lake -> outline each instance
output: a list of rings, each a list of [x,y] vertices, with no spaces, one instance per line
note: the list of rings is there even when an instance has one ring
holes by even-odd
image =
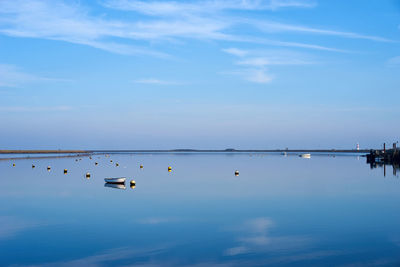
[[[391,166],[386,166],[386,177],[383,168],[371,168],[360,155],[312,155],[309,159],[298,156],[262,153],[144,153],[140,154],[117,154],[74,157],[30,159],[0,160],[0,266],[48,265],[87,266],[138,265],[148,266],[153,265],[173,266],[190,265],[264,266],[268,265],[329,266],[365,265],[400,266],[400,182],[398,173],[394,174]],[[127,177],[126,186],[105,185],[104,177]],[[135,187],[131,188],[129,182],[135,180]],[[88,171],[91,177],[84,176]]]

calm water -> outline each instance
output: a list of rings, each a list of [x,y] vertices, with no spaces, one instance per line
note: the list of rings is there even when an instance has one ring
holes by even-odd
[[[311,159],[289,156],[264,154],[125,154],[121,155],[82,157],[80,161],[70,158],[0,160],[0,265],[69,265],[73,266],[146,265],[226,265],[230,266],[281,265],[317,266],[326,265],[381,265],[394,266],[400,264],[400,181],[398,176],[393,176],[391,166],[383,177],[383,168],[370,169],[363,158],[355,156],[322,156],[312,155]],[[125,190],[105,186],[103,178],[125,176],[136,181],[136,187],[131,189],[128,182]],[[90,179],[85,178],[86,171],[91,173]],[[235,170],[241,171],[239,176],[234,175]],[[172,166],[172,172],[167,171],[167,166]],[[62,174],[66,167],[68,174]]]

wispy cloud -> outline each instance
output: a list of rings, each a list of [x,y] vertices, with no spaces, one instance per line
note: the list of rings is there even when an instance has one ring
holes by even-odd
[[[390,58],[387,62],[388,65],[400,65],[400,56],[398,56]]]
[[[154,16],[170,16],[181,15],[185,16],[190,13],[212,13],[224,10],[276,10],[282,8],[311,8],[316,6],[316,2],[308,0],[228,0],[196,1],[192,2],[160,1],[148,1],[126,0],[109,0],[104,3],[106,7],[117,9],[134,11]]]
[[[223,49],[222,51],[235,56],[242,57],[246,56],[248,53],[248,51],[236,48],[226,48],[228,49]]]
[[[24,84],[37,82],[50,81],[56,81],[59,79],[53,79],[39,76],[25,72],[13,65],[4,64],[0,64],[0,87],[19,87],[23,85]]]
[[[152,78],[147,78],[145,79],[139,79],[134,81],[134,83],[142,84],[155,85],[177,85],[181,84],[181,83],[173,81],[169,81],[163,80]]]
[[[222,72],[222,74],[224,74],[238,76],[247,81],[260,84],[267,84],[271,82],[274,78],[273,74],[268,73],[267,69],[263,68],[256,69],[254,68],[249,68],[247,69],[243,69],[239,70]]]
[[[281,59],[277,58],[259,57],[255,57],[246,59],[237,62],[238,65],[242,65],[259,67],[271,65],[302,65],[313,64],[313,62],[310,62],[298,59]]]
[[[235,25],[246,24],[255,27],[264,32],[296,32],[335,36],[339,37],[370,40],[381,42],[390,42],[391,40],[383,37],[366,35],[352,32],[340,31],[309,27],[302,25],[287,24],[268,20],[258,20],[226,15],[223,11],[236,10],[277,10],[281,8],[312,8],[317,5],[315,1],[285,0],[234,0],[230,1],[224,0],[186,2],[164,1],[148,1],[126,0],[109,0],[104,3],[108,8],[112,8],[127,11],[132,11],[150,16],[172,17],[174,22],[179,21],[186,21],[180,26],[190,25],[195,21],[206,22],[196,26],[205,27],[208,34],[204,36],[223,38],[230,38],[233,37],[220,32]],[[210,28],[212,31],[207,30],[208,22],[212,22],[219,27]],[[190,32],[186,30],[182,32]],[[209,33],[214,32],[214,34]]]
[[[105,14],[97,15],[79,2],[68,2],[44,0],[16,1],[0,1],[0,33],[11,36],[56,40],[85,45],[115,53],[124,54],[142,54],[160,57],[168,57],[168,53],[162,52],[162,48],[150,48],[141,41],[175,41],[179,39],[214,40],[221,40],[233,42],[242,42],[261,43],[273,46],[283,46],[339,52],[344,50],[336,48],[304,43],[281,40],[272,40],[268,37],[270,32],[294,32],[371,40],[385,42],[390,40],[377,36],[371,36],[349,32],[315,28],[299,25],[285,24],[267,20],[248,19],[245,14],[240,15],[230,10],[254,11],[261,10],[273,12],[283,8],[314,8],[317,2],[309,0],[216,0],[187,2],[165,1],[108,0],[101,3],[107,8],[122,11],[136,12],[140,15],[128,16],[124,19],[113,19],[107,16],[107,9],[103,10]],[[259,30],[262,34],[257,37],[251,36],[243,36],[238,32],[234,30],[236,26],[249,26]]]
[[[309,27],[301,25],[294,25],[270,21],[252,20],[248,20],[247,23],[251,25],[255,26],[262,31],[267,32],[296,32],[313,34],[334,36],[346,38],[358,39],[362,39],[380,42],[393,42],[393,40],[379,36],[367,35],[352,32],[338,31],[331,30],[318,28]]]
[[[78,4],[69,4],[59,1],[35,0],[30,1],[18,0],[13,1],[0,1],[0,33],[11,36],[20,37],[39,38],[64,41],[73,43],[86,45],[105,50],[111,52],[123,54],[147,54],[155,56],[166,56],[166,54],[157,51],[153,51],[144,47],[139,47],[110,41],[107,37],[128,38],[135,38],[135,34],[130,32],[131,25],[120,21],[108,20],[101,17],[91,16],[85,8]]]
[[[222,50],[231,55],[238,57],[240,60],[235,62],[236,65],[243,67],[242,69],[235,71],[225,73],[228,74],[237,75],[248,81],[258,83],[265,84],[271,82],[275,75],[270,74],[267,67],[279,65],[306,65],[317,63],[304,54],[286,50],[266,50],[256,51],[244,50],[236,48],[228,48]]]
[[[74,109],[72,106],[67,106],[61,105],[59,106],[11,106],[1,106],[0,108],[0,112],[40,112],[59,111],[70,111]]]

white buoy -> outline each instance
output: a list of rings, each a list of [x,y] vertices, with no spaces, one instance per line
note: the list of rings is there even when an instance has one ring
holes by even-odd
[[[89,179],[91,175],[90,174],[88,171],[86,174],[86,178]]]
[[[235,172],[235,176],[239,176],[239,171],[237,169]]]

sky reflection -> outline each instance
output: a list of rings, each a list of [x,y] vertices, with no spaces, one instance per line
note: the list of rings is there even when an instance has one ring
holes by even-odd
[[[278,265],[303,265],[307,264],[324,265],[370,264],[393,265],[400,263],[400,236],[398,207],[400,198],[400,180],[394,176],[386,176],[378,169],[370,169],[363,158],[345,156],[330,157],[314,155],[309,159],[292,156],[261,154],[128,154],[104,156],[83,157],[76,162],[75,158],[37,159],[18,160],[16,167],[12,167],[12,161],[0,160],[0,200],[6,205],[0,205],[0,259],[2,265],[64,265],[68,266],[157,265]],[[104,177],[127,177],[126,190],[105,187]],[[128,182],[133,178],[137,186],[131,190]],[[241,171],[239,176],[234,175],[235,170]],[[168,173],[167,166],[172,166],[172,171]],[[92,175],[86,180],[87,171]],[[68,174],[62,173],[66,167]]]

